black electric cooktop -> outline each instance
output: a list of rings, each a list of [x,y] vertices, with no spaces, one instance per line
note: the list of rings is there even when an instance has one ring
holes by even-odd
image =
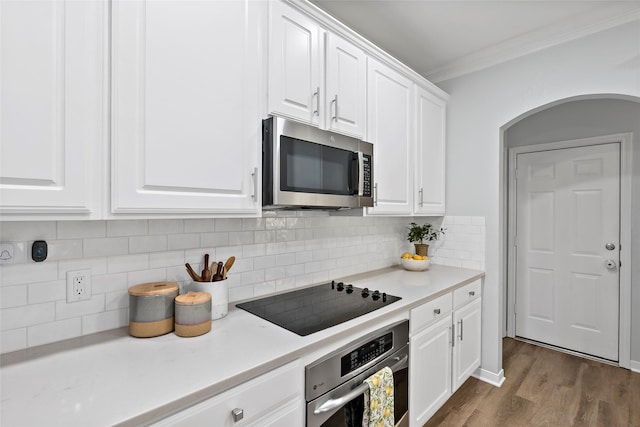
[[[368,313],[397,301],[402,298],[373,290],[357,288],[352,285],[333,281],[328,283],[242,303],[235,305],[238,307],[301,336],[305,336],[336,325]]]

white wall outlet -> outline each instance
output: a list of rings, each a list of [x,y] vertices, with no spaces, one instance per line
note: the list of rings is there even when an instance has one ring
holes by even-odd
[[[91,270],[89,269],[84,270],[68,271],[67,274],[67,303],[91,299],[91,293],[92,295],[91,284]]]

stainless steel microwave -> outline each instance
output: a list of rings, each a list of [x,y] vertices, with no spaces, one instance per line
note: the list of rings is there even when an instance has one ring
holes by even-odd
[[[328,208],[332,209],[366,207],[373,207],[373,145],[360,140],[274,116],[263,120],[263,207],[268,208]]]

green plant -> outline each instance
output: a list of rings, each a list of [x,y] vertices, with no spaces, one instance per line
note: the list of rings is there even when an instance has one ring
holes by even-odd
[[[425,241],[430,242],[438,239],[441,234],[444,235],[444,228],[436,229],[431,223],[426,223],[423,225],[419,225],[413,221],[408,228],[407,241],[414,243],[421,243],[421,244]]]

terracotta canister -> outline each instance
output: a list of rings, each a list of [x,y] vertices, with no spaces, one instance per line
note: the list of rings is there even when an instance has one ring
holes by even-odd
[[[153,337],[165,334],[174,330],[174,300],[179,291],[179,286],[177,282],[152,282],[137,285],[129,288],[129,331],[132,336],[137,337]]]
[[[206,292],[188,292],[188,293],[180,295],[175,298],[175,332],[178,336],[187,337],[192,337],[208,333],[211,329],[211,316],[212,302],[211,295]]]

